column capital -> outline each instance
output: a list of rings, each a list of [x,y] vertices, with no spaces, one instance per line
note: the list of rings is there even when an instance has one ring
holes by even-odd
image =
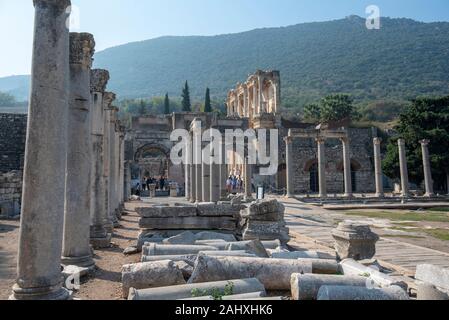
[[[112,102],[116,99],[116,94],[111,92],[105,92],[103,96],[104,105],[105,109],[110,109],[111,107]]]
[[[110,78],[109,72],[107,70],[101,69],[92,69],[91,72],[91,82],[90,84],[92,93],[93,92],[97,92],[104,93],[108,82]]]
[[[293,141],[293,137],[292,136],[288,136],[284,138],[284,140],[287,144],[291,144]]]
[[[92,65],[92,58],[95,51],[95,43],[93,35],[88,33],[70,33],[70,64],[79,64],[90,68]]]
[[[33,0],[33,4],[35,7],[40,6],[53,6],[60,10],[65,10],[72,5],[70,0]]]
[[[403,139],[398,139],[398,145],[402,147],[403,146],[405,146],[405,140]]]
[[[422,146],[428,146],[430,144],[430,140],[426,139],[421,140],[419,141]]]
[[[324,137],[318,137],[314,140],[319,144],[324,144],[326,142],[326,138]]]
[[[382,141],[382,139],[378,137],[374,138],[373,141],[374,145],[381,145]]]
[[[342,137],[341,136],[340,141],[345,144],[348,143],[349,143],[349,138],[347,137]]]

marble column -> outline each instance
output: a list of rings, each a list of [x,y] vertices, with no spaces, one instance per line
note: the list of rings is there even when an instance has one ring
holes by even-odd
[[[352,198],[353,194],[352,189],[351,165],[350,148],[349,143],[349,139],[347,138],[343,138],[342,140],[341,138],[343,149],[343,154],[344,172],[344,176],[345,194],[344,196],[348,198]]]
[[[66,22],[69,16],[66,11],[72,2],[57,0],[34,0],[35,10],[31,91],[29,107],[23,182],[22,205],[16,283],[13,288],[12,300],[61,300],[69,298],[69,292],[62,287],[62,278],[60,265],[63,233],[65,177],[66,163],[69,76],[69,32],[66,26]]]
[[[285,138],[286,146],[286,175],[287,193],[287,197],[291,199],[294,195],[294,186],[293,181],[294,181],[293,160],[293,140],[291,136],[289,136]]]
[[[103,174],[105,190],[104,196],[105,202],[105,208],[106,214],[105,227],[108,233],[113,233],[113,218],[111,214],[110,191],[110,176],[111,170],[110,166],[111,158],[111,144],[110,140],[112,139],[111,134],[111,120],[113,109],[112,104],[116,97],[115,93],[106,92],[104,96],[103,107],[105,111],[104,116],[104,139],[103,143],[104,149],[104,167]]]
[[[187,201],[191,201],[191,158],[192,150],[190,136],[189,137],[189,141],[187,141],[186,146],[186,153],[184,157],[184,165],[185,171],[184,169],[185,179],[185,196]]]
[[[115,153],[114,160],[115,158],[114,165],[114,173],[115,177],[114,178],[115,182],[113,186],[114,188],[114,199],[115,215],[118,219],[117,222],[121,219],[120,196],[120,164],[121,160],[120,151],[121,124],[119,120],[117,120],[115,125],[115,145],[114,149]],[[117,119],[117,113],[115,118]],[[118,222],[116,226],[118,228]],[[118,114],[118,108],[117,111]]]
[[[119,139],[120,137],[120,151],[119,172],[119,185],[118,183],[119,190],[118,197],[119,195],[120,211],[120,217],[121,217],[124,206],[125,199],[124,194],[124,189],[125,166],[124,168],[125,162],[125,137],[126,129],[124,126],[120,126]]]
[[[226,186],[226,182],[229,176],[228,162],[226,148],[226,144],[222,142],[221,147],[222,157],[222,161],[220,165],[220,182],[219,180],[220,186],[220,195],[221,199],[226,199],[228,195],[227,192]]]
[[[429,140],[421,140],[420,142],[422,149],[423,167],[424,171],[425,185],[426,191],[425,196],[428,197],[434,197],[433,181],[432,177],[430,159],[428,146],[430,142]]]
[[[213,161],[210,166],[210,202],[212,202],[216,203],[220,200],[221,196],[220,191],[220,163],[216,163],[216,161]],[[212,156],[214,157],[218,155],[214,153],[216,152],[221,152],[221,150],[212,149]]]
[[[108,189],[109,215],[114,227],[118,227],[119,225],[117,215],[116,186],[117,182],[116,180],[117,176],[116,172],[117,154],[117,149],[116,151],[117,144],[116,139],[117,141],[116,126],[117,124],[116,115],[118,111],[118,108],[113,106],[110,110],[109,135],[109,174]]]
[[[405,142],[403,139],[399,139],[398,142],[399,151],[399,155],[400,169],[401,179],[402,197],[408,197],[410,196],[409,187],[409,180],[408,175],[407,160],[406,155]]]
[[[201,165],[202,177],[202,201],[205,202],[210,202],[211,181],[210,176],[211,171],[211,167],[208,163],[210,163],[210,159],[206,159],[205,158],[205,153],[203,150],[203,160]]]
[[[124,201],[129,201],[129,200],[131,196],[131,181],[132,177],[131,170],[131,163],[130,161],[126,161],[125,164],[125,169],[124,178],[125,182]]]
[[[107,83],[109,79],[109,73],[105,70],[94,69],[91,73],[91,89],[93,102],[91,131],[92,137],[92,149],[93,159],[91,169],[91,209],[90,213],[91,217],[90,244],[96,249],[110,247],[111,236],[106,229],[107,216],[105,200],[105,193],[106,191],[104,175],[104,110],[104,94]]]
[[[91,178],[92,148],[91,121],[92,111],[90,85],[90,71],[95,43],[92,35],[85,33],[70,33],[70,93],[69,100],[67,166],[66,173],[65,204],[64,232],[62,256],[62,265],[72,265],[94,269],[95,265],[90,248],[90,212]]]
[[[252,164],[250,164],[247,157],[246,157],[244,161],[245,162],[244,167],[244,184],[245,200],[249,202],[253,200],[252,187]]]
[[[319,197],[322,198],[327,198],[327,194],[326,173],[326,167],[325,146],[325,142],[326,142],[325,138],[318,138],[316,140],[318,148],[318,163],[319,185]]]
[[[384,198],[383,177],[382,165],[381,152],[381,142],[382,142],[381,138],[375,138],[373,139],[374,147],[374,155],[375,173],[376,195],[376,197],[380,198]]]

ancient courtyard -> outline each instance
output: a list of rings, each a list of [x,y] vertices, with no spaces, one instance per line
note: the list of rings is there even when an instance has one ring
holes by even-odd
[[[349,120],[310,122],[288,119],[282,110],[282,70],[255,70],[245,79],[235,79],[236,86],[228,90],[225,113],[192,111],[172,112],[167,114],[133,116],[129,123],[120,118],[117,95],[109,89],[113,72],[94,68],[96,42],[93,34],[69,32],[66,22],[71,1],[34,0],[35,20],[31,93],[28,114],[0,113],[0,300],[146,300],[219,301],[384,300],[449,300],[449,175],[435,177],[430,148],[434,142],[423,136],[412,142],[374,126],[353,126]],[[383,168],[389,152],[397,152],[398,178],[388,177]],[[419,153],[408,154],[406,145],[419,145]],[[421,184],[411,183],[417,171],[424,177]],[[422,169],[409,166],[418,155]],[[391,140],[388,151],[384,145]]]

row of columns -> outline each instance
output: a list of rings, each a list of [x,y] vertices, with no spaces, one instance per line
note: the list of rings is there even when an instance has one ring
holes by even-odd
[[[69,33],[67,25],[71,0],[34,0],[35,14],[31,93],[29,109],[23,184],[22,207],[16,283],[13,288],[11,299],[25,300],[44,299],[68,299],[69,293],[62,285],[61,265],[73,265],[91,269],[95,267],[90,242],[96,247],[109,247],[113,224],[117,219],[124,201],[124,129],[116,119],[117,108],[110,106],[116,95],[104,91],[110,75],[104,70],[91,70],[95,42],[92,35],[87,33]]]
[[[318,164],[319,186],[319,198],[327,198],[326,177],[326,173],[325,168],[326,164],[325,151],[325,145],[326,139],[322,137],[316,138],[318,153],[317,151]],[[373,142],[374,146],[375,186],[376,184],[376,197],[380,198],[384,197],[383,178],[381,152],[381,144],[382,140],[379,138],[374,138]],[[344,175],[345,197],[349,198],[353,197],[352,186],[350,148],[349,139],[346,137],[339,139],[342,141],[343,151]],[[409,197],[410,194],[407,163],[405,143],[404,139],[399,139],[398,142],[402,197]],[[433,181],[431,173],[430,159],[428,147],[430,140],[421,140],[424,174],[425,181],[426,197],[430,197],[434,196]],[[293,138],[289,136],[285,139],[286,143],[287,180],[287,197],[293,197],[294,193],[294,188],[293,151]]]

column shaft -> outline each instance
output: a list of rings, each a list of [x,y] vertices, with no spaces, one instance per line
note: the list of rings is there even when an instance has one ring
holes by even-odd
[[[382,164],[381,153],[381,144],[382,140],[379,138],[374,138],[373,143],[374,141],[374,153],[375,175],[376,193],[376,197],[380,198],[384,197],[383,178]]]
[[[293,142],[291,137],[290,136],[285,139],[286,143],[286,175],[287,193],[287,197],[291,198],[294,194],[294,185],[293,180],[294,182],[293,161]]]
[[[424,171],[425,184],[426,192],[425,196],[428,197],[433,197],[434,195],[433,182],[431,170],[429,151],[428,146],[430,142],[429,140],[423,140],[421,141],[420,141],[422,148],[423,167]]]
[[[352,191],[352,185],[351,168],[350,147],[348,138],[344,138],[343,140],[342,138],[343,151],[344,173],[345,196],[346,197],[351,198],[353,194]]]
[[[400,167],[401,181],[402,193],[402,197],[410,197],[409,186],[408,172],[407,165],[407,160],[406,155],[405,142],[402,138],[398,140],[399,154]]]
[[[322,198],[327,198],[327,194],[326,173],[326,168],[325,147],[325,139],[319,138],[321,139],[317,139],[318,151],[318,163],[319,185],[319,197]]]

